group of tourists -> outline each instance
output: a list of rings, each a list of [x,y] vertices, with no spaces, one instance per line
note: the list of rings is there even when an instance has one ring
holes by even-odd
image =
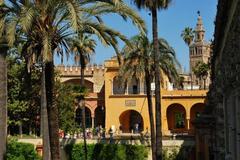
[[[99,125],[95,128],[87,128],[85,132],[86,138],[89,139],[96,138],[100,139],[99,138],[103,139],[106,138],[106,135],[110,137],[110,138],[114,136],[115,135],[119,135],[125,132],[126,132],[121,124],[120,124],[118,129],[113,125],[106,131],[107,130],[100,125]],[[60,130],[59,132],[59,136],[62,138],[81,138],[83,137],[83,133],[82,132],[74,133],[75,134],[64,133],[64,131]],[[137,123],[132,126],[131,126],[129,131],[127,131],[128,132],[133,134],[137,134],[140,133],[139,124]]]

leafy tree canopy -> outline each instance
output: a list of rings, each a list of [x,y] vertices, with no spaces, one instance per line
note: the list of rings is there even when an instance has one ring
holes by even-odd
[[[201,79],[205,76],[209,75],[208,74],[209,69],[210,69],[208,64],[205,63],[201,61],[199,61],[193,69],[193,72],[196,76],[197,77]]]

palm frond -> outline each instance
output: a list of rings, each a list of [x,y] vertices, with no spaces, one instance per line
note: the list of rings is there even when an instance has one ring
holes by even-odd
[[[121,2],[120,2],[116,4],[112,4],[101,2],[99,2],[91,8],[92,10],[92,14],[95,15],[103,15],[107,13],[111,13],[120,15],[124,20],[131,19],[134,25],[136,25],[139,29],[141,33],[145,33],[146,31],[146,27],[144,22],[141,18],[135,11],[128,7],[125,3]]]
[[[78,28],[79,12],[80,11],[79,8],[80,8],[78,4],[77,5],[76,1],[72,0],[66,0],[66,4],[68,9],[69,15],[69,19],[71,19],[71,24],[74,30],[77,30]]]
[[[28,32],[31,28],[33,24],[34,17],[36,13],[35,14],[35,9],[32,7],[24,7],[24,5],[21,9],[21,13],[19,18],[19,22],[22,27],[24,32]]]
[[[14,46],[13,45],[15,41],[15,38],[17,26],[18,21],[19,20],[15,17],[11,19],[13,20],[9,22],[6,24],[7,32],[6,30],[6,35],[8,42],[10,46]]]

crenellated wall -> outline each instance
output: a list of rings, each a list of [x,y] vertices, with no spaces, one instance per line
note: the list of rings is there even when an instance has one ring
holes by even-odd
[[[83,78],[87,81],[91,82],[93,85],[93,92],[95,93],[99,93],[103,87],[104,83],[104,77],[105,67],[102,65],[89,65],[85,68],[84,72],[85,78]],[[74,81],[79,81],[79,85],[80,83],[80,81],[81,67],[77,66],[70,66],[58,65],[60,66],[56,66],[56,70],[59,72],[60,76],[60,81],[64,83],[66,82],[76,80]]]

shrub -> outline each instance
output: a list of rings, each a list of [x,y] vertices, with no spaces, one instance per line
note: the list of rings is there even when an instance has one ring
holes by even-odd
[[[39,160],[41,159],[37,154],[34,148],[34,145],[32,144],[17,142],[13,140],[10,140],[7,146],[7,150],[6,157],[7,160]]]
[[[139,145],[141,146],[132,145],[128,145],[126,146],[127,160],[142,160],[146,159],[146,158],[148,155],[148,151],[147,151],[145,146]]]
[[[73,145],[72,149],[70,158],[73,160],[85,159],[84,158],[84,146],[83,144],[79,144],[77,145]],[[94,145],[90,144],[88,145],[87,146],[88,156],[88,160],[91,160],[92,156],[92,152],[93,152]]]
[[[148,155],[148,150],[145,146],[137,145],[132,145],[112,144],[104,144],[98,143],[100,144],[88,144],[87,148],[88,150],[88,160],[143,160],[147,159]],[[69,154],[70,154],[70,158],[71,160],[75,160],[84,159],[84,148],[83,144],[70,144],[65,147],[65,151]]]
[[[163,160],[187,160],[188,158],[184,153],[186,149],[187,148],[180,148],[182,149],[178,148],[173,148],[169,150],[167,149],[163,149]]]

